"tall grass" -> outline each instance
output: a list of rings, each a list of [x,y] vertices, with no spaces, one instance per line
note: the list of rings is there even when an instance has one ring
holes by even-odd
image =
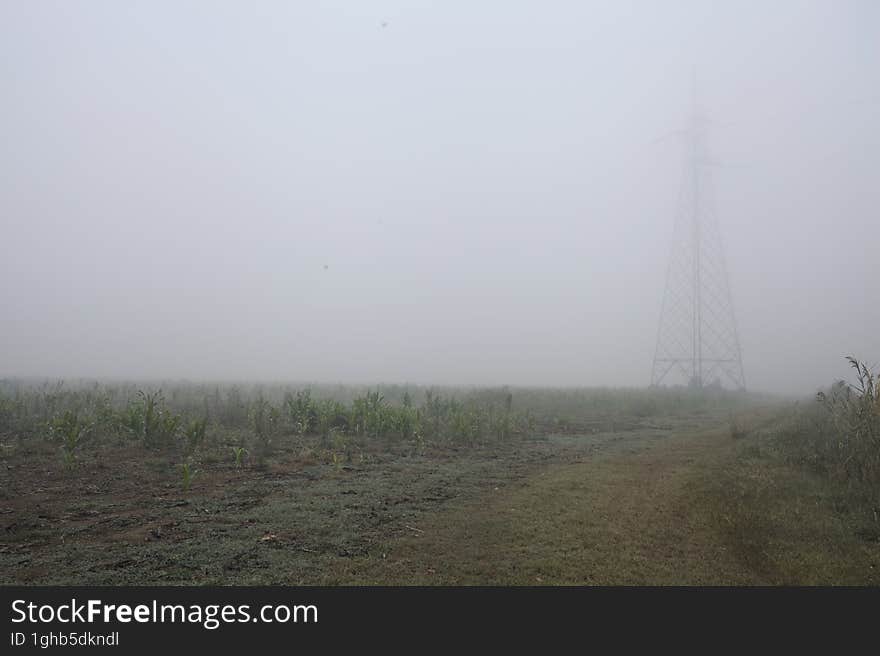
[[[788,460],[808,467],[818,473],[838,479],[846,483],[850,490],[860,496],[871,505],[875,513],[880,512],[880,376],[874,374],[866,364],[852,357],[847,357],[855,373],[855,382],[838,381],[827,390],[819,392],[814,403],[796,408],[776,426],[765,431],[765,441],[776,448]]]
[[[827,423],[834,438],[828,454],[834,464],[844,476],[861,484],[875,487],[880,491],[880,375],[875,376],[864,363],[849,356],[848,360],[856,373],[856,383],[837,382],[828,392],[820,392],[817,399],[825,410]]]

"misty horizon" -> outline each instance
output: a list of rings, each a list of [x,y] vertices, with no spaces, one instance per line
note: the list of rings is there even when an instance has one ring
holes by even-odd
[[[875,251],[880,243],[877,110],[880,103],[880,42],[874,33],[880,9],[874,2],[725,3],[513,3],[325,3],[313,9],[268,1],[249,13],[224,3],[8,4],[0,9],[3,90],[0,202],[4,219],[0,378],[133,379],[548,387],[648,386],[682,176],[682,146],[674,133],[687,122],[694,73],[699,102],[709,115],[715,198],[749,390],[805,395],[849,375],[848,354],[872,363],[880,361],[880,278]]]

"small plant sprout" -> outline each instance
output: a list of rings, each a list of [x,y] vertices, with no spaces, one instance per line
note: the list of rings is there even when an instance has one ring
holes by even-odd
[[[247,451],[244,447],[238,446],[236,447],[232,447],[232,451],[234,456],[236,468],[240,469],[242,466],[244,456],[247,455]]]
[[[183,490],[186,491],[190,489],[192,482],[198,471],[194,469],[190,463],[186,462],[181,465],[181,479]]]

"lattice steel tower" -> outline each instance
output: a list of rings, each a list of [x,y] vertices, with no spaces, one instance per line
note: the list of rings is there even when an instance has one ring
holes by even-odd
[[[745,384],[740,347],[720,233],[714,211],[711,172],[713,164],[709,158],[707,138],[708,121],[694,101],[688,126],[680,132],[684,143],[683,173],[654,360],[651,381],[653,386],[672,378],[694,387],[718,384],[744,389]]]

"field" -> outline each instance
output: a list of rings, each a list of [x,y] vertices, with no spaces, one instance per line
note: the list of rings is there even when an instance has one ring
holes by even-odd
[[[845,480],[796,462],[782,445],[795,410],[790,402],[718,390],[492,389],[183,384],[40,384],[8,380],[0,386],[0,584],[428,584],[878,584],[880,531],[874,502]]]

